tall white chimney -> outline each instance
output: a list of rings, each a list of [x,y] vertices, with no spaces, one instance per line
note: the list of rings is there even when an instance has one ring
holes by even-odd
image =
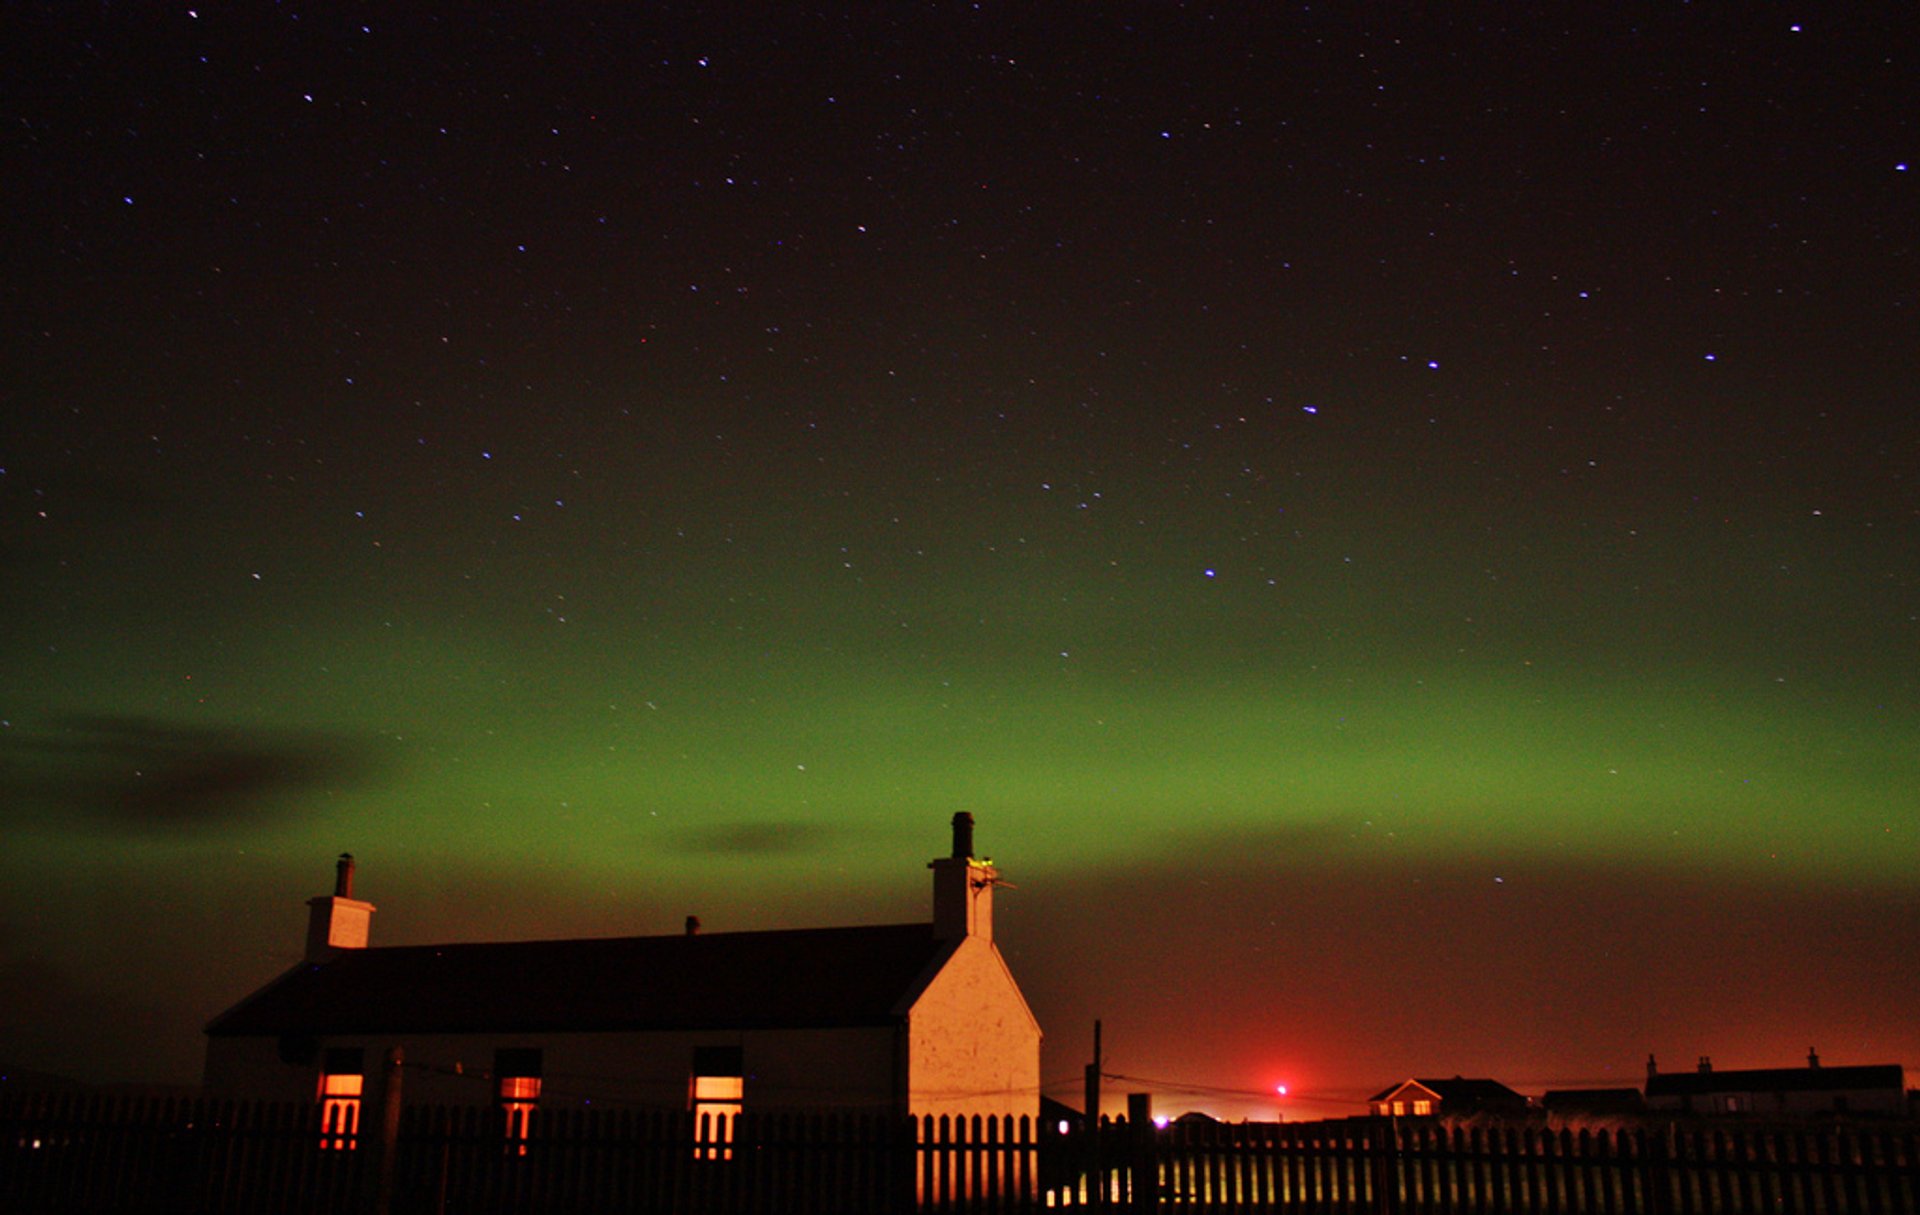
[[[337,860],[335,890],[333,896],[319,896],[307,901],[310,909],[305,958],[310,963],[324,962],[341,950],[367,948],[369,941],[371,916],[375,910],[374,905],[352,898],[355,863],[352,854],[343,852]]]
[[[990,863],[972,858],[973,817],[965,811],[954,814],[952,822],[952,854],[931,862],[934,890],[934,931],[937,939],[950,940],[972,936],[992,941],[992,898],[997,872]]]

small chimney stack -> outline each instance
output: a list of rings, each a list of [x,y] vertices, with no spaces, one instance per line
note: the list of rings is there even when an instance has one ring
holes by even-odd
[[[305,954],[306,962],[317,964],[329,960],[342,950],[367,948],[370,935],[370,919],[375,909],[374,905],[352,898],[355,861],[351,853],[341,853],[337,859],[334,895],[308,899],[309,917]]]
[[[702,926],[700,918],[696,915],[688,915],[685,919],[684,931],[686,936],[691,937],[698,935]]]
[[[1814,1048],[1810,1047],[1807,1055],[1808,1067],[1811,1070],[1818,1070],[1821,1066],[1819,1057]]]
[[[1658,1074],[1656,1058],[1654,1054],[1650,1052],[1647,1059],[1646,1068],[1646,1074],[1650,1080]]]
[[[970,859],[973,855],[973,817],[969,812],[961,811],[954,815],[952,821],[952,857],[958,859]]]
[[[1710,1056],[1703,1055],[1699,1057],[1697,1068],[1699,1073],[1706,1074],[1712,1072],[1712,1064]]]

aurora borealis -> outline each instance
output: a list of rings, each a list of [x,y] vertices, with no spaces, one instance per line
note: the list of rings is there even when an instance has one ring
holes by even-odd
[[[1247,1095],[1288,1082],[1300,1117],[1414,1074],[1489,1075],[1523,1089],[1637,1083],[1649,1051],[1675,1066],[1920,1061],[1920,814],[1920,416],[1912,15],[1745,6],[1339,13],[1308,6],[865,7],[469,6],[442,18],[349,6],[24,6],[8,12],[0,454],[0,978],[0,1065],[92,1079],[194,1080],[203,1020],[298,957],[304,901],[354,851],[380,943],[673,931],[690,911],[716,930],[918,918],[949,815],[967,809],[1007,878],[998,934],[1049,1036],[1045,1075],[1072,1098],[1098,1016],[1114,1072],[1153,1080],[1163,1108],[1279,1109]]]

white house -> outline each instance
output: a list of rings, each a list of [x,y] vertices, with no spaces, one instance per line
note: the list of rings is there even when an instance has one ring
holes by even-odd
[[[378,947],[368,945],[372,905],[354,898],[352,857],[341,857],[334,895],[312,899],[306,959],[209,1022],[205,1083],[209,1095],[318,1101],[347,1133],[358,1123],[362,1098],[374,1099],[388,1052],[401,1051],[405,1103],[499,1104],[513,1120],[538,1107],[626,1105],[708,1112],[830,1110],[960,1115],[1037,1113],[1041,1031],[992,939],[992,903],[997,870],[972,856],[972,818],[954,815],[952,854],[933,861],[933,919],[914,924],[706,934],[691,917],[685,935]]]
[[[1411,1078],[1374,1094],[1369,1100],[1369,1110],[1376,1117],[1460,1116],[1480,1113],[1517,1114],[1526,1112],[1527,1099],[1522,1095],[1496,1080],[1455,1077],[1449,1079],[1433,1078]]]

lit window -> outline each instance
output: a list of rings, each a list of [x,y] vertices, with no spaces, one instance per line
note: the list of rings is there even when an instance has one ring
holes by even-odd
[[[1406,1106],[1405,1102],[1399,1101],[1392,1102],[1392,1114],[1397,1117],[1405,1115],[1406,1111]]]
[[[317,1097],[320,1107],[320,1149],[325,1150],[354,1150],[357,1145],[357,1135],[364,1089],[364,1051],[354,1048],[331,1048],[326,1051],[318,1080]]]
[[[532,1115],[537,1106],[541,1090],[542,1057],[539,1049],[509,1048],[496,1051],[495,1070],[497,1099],[504,1116],[504,1132],[511,1154],[526,1155]]]
[[[743,1111],[744,1077],[741,1048],[736,1047],[699,1047],[695,1049],[693,1073],[690,1089],[690,1108],[694,1118],[697,1159],[718,1160],[732,1159],[730,1145],[734,1136],[734,1119]]]
[[[1417,1116],[1427,1116],[1432,1114],[1432,1104],[1430,1100],[1417,1100],[1413,1102],[1413,1114]]]

